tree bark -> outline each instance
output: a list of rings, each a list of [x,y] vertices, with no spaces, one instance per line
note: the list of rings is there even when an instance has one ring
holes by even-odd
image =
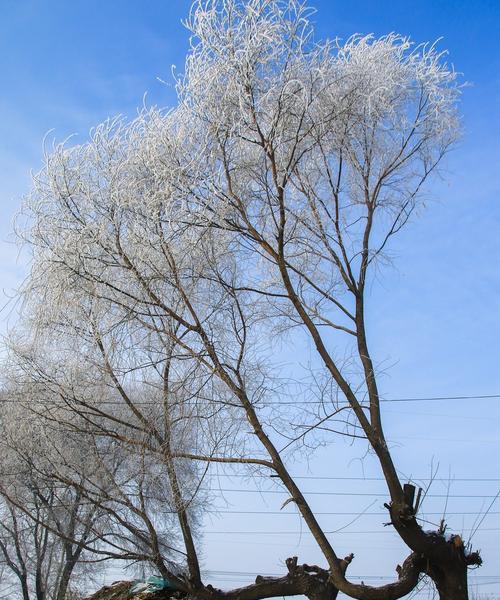
[[[467,552],[460,536],[456,535],[451,537],[447,540],[442,536],[442,547],[437,549],[436,558],[428,561],[425,570],[429,577],[433,580],[439,595],[439,600],[468,600],[468,567],[473,566],[479,567],[483,562],[478,552]]]
[[[58,588],[56,594],[56,600],[65,600],[67,593],[72,573],[76,564],[76,561],[69,561],[65,563],[59,582]]]
[[[451,569],[442,565],[429,566],[429,574],[436,586],[440,600],[468,600],[467,572],[467,568],[461,568],[461,565],[456,565]]]

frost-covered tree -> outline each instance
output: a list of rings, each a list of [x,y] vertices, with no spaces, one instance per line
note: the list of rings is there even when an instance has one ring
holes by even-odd
[[[71,371],[69,362],[54,361],[58,351],[44,344],[43,351],[38,342],[26,353],[26,343],[15,345],[16,364],[11,363],[8,373],[13,385],[6,397],[1,431],[5,441],[1,446],[14,460],[3,460],[2,471],[13,477],[3,477],[0,492],[11,504],[67,543],[77,545],[79,549],[77,560],[82,551],[91,552],[95,563],[119,558],[124,564],[149,565],[166,576],[179,571],[186,552],[178,548],[176,529],[177,521],[175,485],[186,494],[191,493],[189,501],[190,527],[195,528],[199,504],[204,498],[191,464],[185,461],[176,467],[176,479],[173,484],[168,474],[173,450],[181,448],[181,438],[174,418],[161,413],[162,404],[148,389],[111,389],[99,377],[95,364],[90,378],[79,369]],[[16,489],[25,489],[24,480],[26,471],[30,473],[30,480],[38,492],[47,488],[56,490],[57,501],[63,506],[76,502],[78,513],[72,531],[67,530],[67,519],[62,521],[62,527],[54,526],[55,518],[43,521],[29,510]],[[168,454],[164,448],[165,438],[158,440],[158,431],[168,426],[177,434]],[[131,407],[138,398],[138,406],[147,404],[139,424]],[[176,412],[176,419],[180,421],[187,418]],[[128,405],[120,395],[119,390],[126,394]],[[37,351],[38,365],[33,352],[35,346]],[[17,410],[10,410],[13,404]],[[85,534],[81,537],[82,526]]]
[[[57,431],[25,410],[21,402],[12,403],[3,394],[0,403],[0,450],[2,457],[0,472],[0,560],[5,567],[3,576],[0,580],[0,590],[12,598],[21,598],[25,600],[66,600],[84,579],[87,583],[99,569],[89,549],[96,549],[96,526],[102,513],[95,506],[88,504],[79,489],[65,485],[50,475],[54,468],[49,449],[54,450]],[[69,459],[69,444],[60,437],[58,453],[63,451]]]
[[[90,557],[82,553],[90,536],[91,526],[86,533],[79,522],[86,507],[82,505],[82,498],[70,493],[62,494],[59,488],[45,484],[42,488],[39,484],[32,481],[23,481],[13,490],[11,485],[7,496],[0,492],[0,555],[4,568],[4,575],[0,580],[0,593],[8,593],[8,598],[21,598],[25,600],[66,600],[73,589],[77,589],[84,578],[86,582],[92,579],[92,566],[82,561]]]
[[[421,204],[422,190],[459,133],[457,77],[434,46],[416,46],[399,35],[353,37],[345,43],[315,41],[307,7],[297,0],[208,0],[195,3],[187,24],[193,36],[183,75],[177,79],[178,104],[171,112],[145,108],[134,121],[110,120],[95,128],[88,143],[74,147],[57,146],[47,156],[25,206],[26,224],[21,232],[33,250],[32,269],[24,290],[26,330],[33,330],[31,348],[18,351],[25,372],[38,386],[51,388],[73,410],[91,422],[95,435],[136,450],[146,472],[159,468],[169,483],[163,501],[172,508],[182,545],[181,574],[164,561],[162,572],[195,598],[248,600],[305,593],[310,598],[334,598],[339,591],[361,600],[399,598],[413,590],[423,573],[433,579],[441,599],[467,599],[467,567],[481,563],[479,555],[466,549],[461,539],[421,528],[413,487],[401,481],[384,434],[376,369],[369,348],[365,323],[366,290],[391,241]],[[204,484],[203,471],[212,462],[265,471],[287,491],[324,556],[325,567],[298,565],[296,558],[287,560],[288,573],[280,578],[258,578],[253,585],[226,592],[213,589],[201,576],[191,507]],[[340,433],[363,439],[377,457],[387,485],[389,521],[410,550],[393,583],[378,588],[351,582],[345,572],[352,556],[341,560],[289,470],[290,459],[307,443],[326,443]],[[313,376],[303,385],[280,367],[275,342],[299,330],[309,338],[316,352]],[[321,390],[322,405],[317,415],[308,410],[307,399]],[[288,393],[305,401],[292,409],[276,401]]]

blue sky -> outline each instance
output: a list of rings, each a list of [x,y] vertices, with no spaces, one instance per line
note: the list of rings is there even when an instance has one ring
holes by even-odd
[[[500,77],[498,45],[500,3],[491,1],[361,1],[311,0],[316,9],[317,37],[347,37],[355,32],[382,34],[392,31],[410,35],[416,42],[441,40],[440,45],[449,50],[449,60],[471,85],[464,90],[462,104],[464,135],[459,147],[447,158],[442,181],[436,181],[426,210],[403,232],[393,246],[394,266],[381,274],[371,293],[369,321],[373,352],[385,373],[381,383],[386,398],[500,394],[499,340],[500,336],[500,206],[499,117]],[[0,287],[7,293],[22,279],[26,268],[9,239],[11,220],[29,186],[29,171],[40,166],[43,136],[51,129],[57,141],[77,133],[76,141],[84,141],[90,127],[115,114],[133,115],[147,93],[148,102],[170,107],[176,102],[173,87],[158,80],[171,81],[171,65],[182,71],[189,36],[179,21],[189,12],[189,0],[126,0],[0,0]],[[500,479],[499,454],[500,399],[430,401],[387,405],[386,422],[397,460],[404,472],[426,478],[432,465],[440,464],[440,477]],[[300,524],[295,516],[259,517],[241,515],[207,520],[206,531],[289,531],[260,537],[249,534],[206,533],[205,567],[214,570],[281,572],[280,560],[297,552],[305,562],[320,560],[307,535],[298,535]],[[351,569],[355,574],[389,576],[405,551],[387,531],[371,539],[357,532],[379,528],[384,516],[366,515],[333,540],[340,553],[354,551],[358,557]],[[339,443],[334,446],[334,454],[325,452],[307,466],[296,464],[296,473],[314,475],[379,476],[374,460]],[[483,551],[486,566],[478,572],[478,592],[500,592],[500,583],[489,584],[486,575],[493,575],[500,558],[500,546],[493,528],[500,528],[500,515],[490,514],[473,540]],[[457,529],[470,527],[490,498],[454,498],[449,499],[447,512],[472,512],[464,517],[450,514],[450,523]],[[381,492],[380,482],[306,480],[304,487],[312,491]],[[278,510],[283,497],[236,493],[226,495],[230,506],[241,504]],[[455,481],[451,488],[451,495],[495,495],[500,482]],[[372,500],[361,496],[350,500],[317,496],[317,509],[347,511],[365,508]],[[441,498],[427,499],[429,513],[444,510]],[[325,528],[337,529],[353,517],[339,516]],[[242,583],[245,575],[220,575],[219,585],[226,585],[224,578]],[[448,487],[437,481],[431,491],[438,496]],[[370,511],[380,512],[383,498],[378,498]],[[2,311],[2,329],[6,327],[9,310]],[[243,484],[234,480],[225,487],[241,488]],[[364,552],[368,540],[376,554]],[[244,552],[243,564],[231,557]]]

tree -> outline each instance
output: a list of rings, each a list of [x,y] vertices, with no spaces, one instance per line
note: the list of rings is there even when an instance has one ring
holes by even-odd
[[[201,486],[207,468],[200,472],[188,451],[196,434],[196,423],[210,420],[213,415],[192,407],[186,392],[194,374],[184,372],[180,387],[165,389],[171,378],[165,374],[167,359],[161,365],[163,381],[161,390],[155,390],[152,378],[149,387],[130,380],[130,372],[125,373],[125,384],[119,381],[120,374],[111,367],[111,359],[93,325],[87,322],[91,328],[89,332],[99,355],[85,357],[93,366],[91,373],[86,373],[76,364],[70,365],[70,360],[84,348],[62,348],[63,337],[18,342],[12,347],[14,359],[6,370],[10,379],[7,403],[15,403],[27,417],[27,422],[35,421],[48,441],[31,453],[26,448],[24,427],[20,427],[19,414],[8,413],[10,425],[16,429],[16,439],[10,444],[17,454],[43,481],[76,493],[84,506],[92,506],[91,540],[78,540],[70,532],[60,532],[66,542],[79,544],[96,555],[100,561],[119,559],[130,564],[151,565],[164,576],[174,580],[187,553],[177,544],[178,530],[185,528],[192,537],[197,525],[197,516],[206,498]],[[82,340],[65,335],[64,342],[81,344]],[[0,492],[12,500],[5,486],[0,486]],[[226,423],[225,433],[231,429]]]
[[[77,530],[78,520],[82,511],[81,498],[75,497],[71,504],[69,494],[66,494],[66,504],[62,505],[60,494],[53,489],[40,489],[35,485],[26,482],[22,491],[18,489],[14,500],[2,495],[2,520],[0,526],[0,550],[5,569],[10,574],[2,579],[2,584],[8,584],[10,598],[18,597],[27,600],[34,598],[38,600],[67,600],[72,590],[76,588],[83,575],[88,579],[92,574],[91,570],[84,568],[82,552],[85,546],[85,531]],[[80,544],[72,542],[80,535]],[[22,502],[22,510],[18,505]]]
[[[314,41],[308,8],[296,0],[210,0],[196,3],[187,24],[193,36],[184,75],[177,80],[178,104],[171,112],[145,108],[133,122],[110,120],[95,128],[88,143],[73,147],[57,146],[47,157],[25,206],[27,222],[22,234],[33,250],[33,265],[24,290],[26,328],[34,331],[30,350],[17,351],[31,382],[60,395],[78,415],[92,419],[95,434],[114,439],[157,463],[169,479],[165,502],[173,502],[185,555],[184,576],[164,562],[162,572],[193,597],[254,599],[303,593],[312,598],[335,597],[338,590],[361,600],[399,598],[410,592],[424,573],[432,579],[442,599],[467,599],[467,568],[482,562],[457,536],[445,537],[444,530],[424,531],[418,521],[414,487],[401,481],[384,434],[377,377],[366,334],[365,293],[377,265],[383,264],[391,239],[403,228],[419,205],[427,182],[460,133],[456,105],[460,89],[455,74],[434,46],[415,46],[395,33],[381,38],[355,36],[345,43]],[[281,578],[258,578],[253,585],[226,593],[202,582],[190,506],[199,491],[207,487],[200,464],[244,465],[270,473],[285,488],[324,555],[327,569],[288,561],[288,574]],[[387,485],[389,521],[410,550],[394,583],[377,588],[353,583],[345,576],[351,557],[339,558],[286,465],[303,444],[326,443],[336,435],[339,419],[347,426],[340,433],[363,439],[377,457]],[[311,340],[318,358],[308,384],[297,389],[291,374],[279,370],[274,341],[298,331]],[[315,384],[322,391],[322,414],[310,415],[306,402],[293,411],[280,409],[279,398],[285,394],[311,395]],[[122,412],[118,416],[101,390],[111,389]],[[350,356],[347,369],[339,355]]]
[[[79,491],[61,484],[46,474],[48,457],[46,436],[54,437],[55,432],[34,419],[33,414],[23,415],[19,403],[16,407],[8,406],[2,397],[0,422],[2,461],[0,491],[0,508],[2,515],[0,526],[0,555],[7,574],[1,583],[8,586],[9,597],[18,597],[24,600],[67,600],[76,588],[80,580],[92,578],[96,571],[95,561],[87,562],[90,557],[87,548],[95,545],[94,530],[100,515],[98,509],[86,502]]]
[[[16,347],[16,365],[11,365],[12,386],[4,402],[5,412],[2,425],[4,454],[14,454],[15,463],[4,462],[6,473],[0,486],[0,494],[32,521],[61,539],[70,549],[75,543],[78,551],[69,553],[76,559],[70,564],[75,567],[83,550],[94,554],[93,563],[119,558],[131,564],[148,563],[165,576],[178,569],[176,564],[186,553],[176,548],[175,494],[165,471],[164,451],[148,439],[168,418],[159,412],[161,406],[149,391],[152,406],[142,423],[117,399],[93,373],[91,378],[84,378],[83,373],[67,372],[68,362],[55,364],[42,356],[38,365],[30,354],[20,354],[22,348],[19,343]],[[42,520],[39,514],[30,511],[25,501],[10,489],[8,482],[24,486],[27,472],[37,495],[44,495],[47,488],[57,490],[58,508],[74,508],[76,516],[68,521],[57,518],[56,511],[50,510],[50,520]],[[188,463],[177,468],[177,484],[184,478],[186,494],[192,486],[199,487],[194,478],[195,469]],[[195,527],[196,514],[203,497],[197,489],[190,501],[191,528]],[[180,449],[182,441],[178,435],[171,448]],[[141,393],[143,403],[148,391],[143,389]],[[173,423],[171,427],[177,432],[180,428]],[[20,410],[11,411],[12,403]],[[170,406],[170,413],[175,412],[175,406]],[[51,352],[46,346],[42,352]],[[178,421],[184,419],[176,413]]]

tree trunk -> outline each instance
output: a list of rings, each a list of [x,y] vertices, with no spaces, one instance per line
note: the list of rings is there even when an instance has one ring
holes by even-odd
[[[306,593],[308,600],[334,600],[337,598],[339,591],[337,588],[330,583],[324,583],[326,584],[321,584],[313,591]]]
[[[437,589],[440,600],[468,600],[467,569],[467,564],[463,561],[456,560],[452,563],[448,562],[444,562],[438,565],[434,564],[429,564],[427,572],[433,581]]]
[[[66,598],[70,580],[72,573],[76,563],[74,561],[70,561],[65,563],[61,576],[56,594],[56,600],[63,600]]]
[[[471,551],[470,547],[465,545],[461,535],[445,536],[446,524],[442,521],[437,531],[431,532],[424,532],[415,517],[418,510],[419,499],[414,499],[415,486],[406,483],[404,487],[405,501],[401,504],[394,503],[386,504],[391,516],[391,521],[402,539],[414,552],[421,560],[421,571],[427,574],[435,584],[440,600],[468,600],[468,567],[478,567],[483,563],[479,551]]]
[[[29,588],[28,586],[27,579],[25,578],[21,578],[21,586],[22,590],[23,600],[30,600]]]
[[[42,576],[40,567],[37,567],[35,577],[35,586],[36,596],[37,600],[46,600],[46,586]]]

